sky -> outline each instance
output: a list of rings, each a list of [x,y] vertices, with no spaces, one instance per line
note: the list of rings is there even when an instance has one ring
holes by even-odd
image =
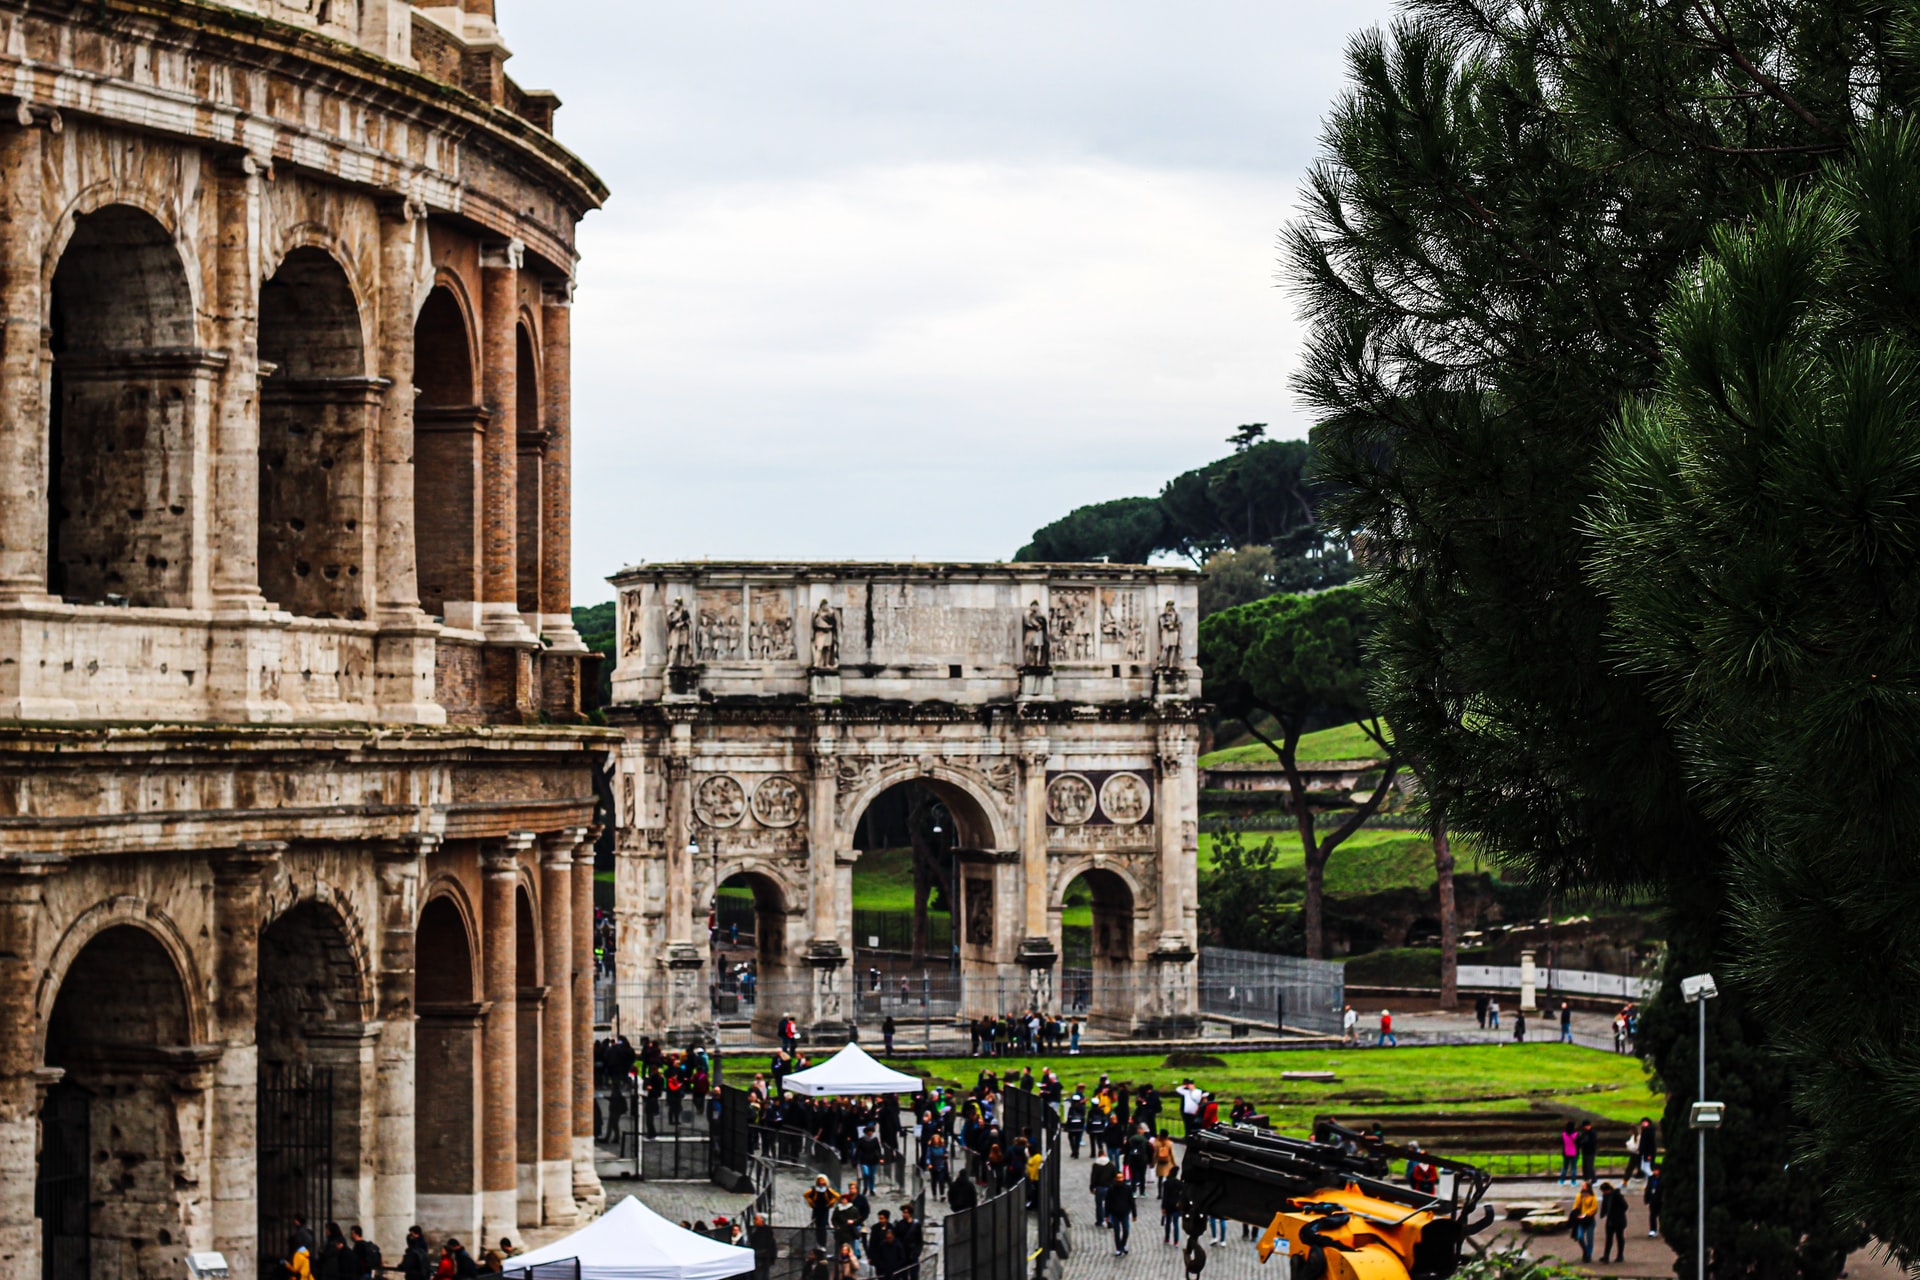
[[[1389,0],[1097,0],[969,0],[965,3],[759,0],[497,0],[515,81],[562,96],[556,134],[605,178],[613,197],[582,224],[574,333],[574,597],[582,604],[612,597],[605,576],[628,564],[693,559],[1008,559],[1038,527],[1085,503],[1154,492],[1171,476],[1222,455],[1237,424],[1264,421],[1274,437],[1300,437],[1307,425],[1287,386],[1301,337],[1293,300],[1278,278],[1278,232],[1293,217],[1352,34],[1389,17]]]

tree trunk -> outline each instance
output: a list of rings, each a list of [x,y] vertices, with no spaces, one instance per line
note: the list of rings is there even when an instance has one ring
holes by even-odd
[[[1458,1002],[1458,923],[1454,881],[1455,862],[1443,817],[1436,816],[1433,838],[1441,930],[1440,967],[1440,1006],[1445,1009],[1454,1009]]]
[[[1310,959],[1326,959],[1323,914],[1323,879],[1326,855],[1316,850],[1308,850],[1304,858],[1306,891],[1303,914],[1306,954]]]
[[[926,960],[928,941],[928,900],[930,892],[928,865],[931,854],[923,845],[918,833],[914,832],[911,837],[913,846],[912,857],[914,903],[913,908],[911,954],[912,964],[921,965]]]

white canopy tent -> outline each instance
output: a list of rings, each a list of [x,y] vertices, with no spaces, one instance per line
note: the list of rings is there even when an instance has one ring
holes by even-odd
[[[782,1088],[813,1096],[856,1096],[910,1093],[919,1091],[923,1086],[921,1079],[891,1069],[876,1061],[855,1043],[849,1043],[826,1062],[783,1077]]]
[[[594,1222],[554,1243],[507,1260],[503,1271],[509,1277],[551,1264],[555,1266],[578,1261],[580,1280],[722,1280],[751,1275],[756,1266],[753,1250],[736,1247],[696,1234],[662,1218],[630,1194]]]

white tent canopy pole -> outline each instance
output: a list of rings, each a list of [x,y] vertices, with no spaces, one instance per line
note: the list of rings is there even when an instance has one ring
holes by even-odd
[[[855,1043],[849,1043],[826,1062],[783,1077],[782,1088],[810,1096],[868,1096],[919,1092],[924,1084],[920,1078],[893,1070],[876,1061]]]

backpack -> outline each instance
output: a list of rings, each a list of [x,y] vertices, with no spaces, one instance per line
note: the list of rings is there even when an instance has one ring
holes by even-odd
[[[378,1276],[383,1270],[383,1259],[381,1250],[375,1242],[363,1239],[359,1242],[356,1251],[359,1255],[360,1269],[363,1276]]]

